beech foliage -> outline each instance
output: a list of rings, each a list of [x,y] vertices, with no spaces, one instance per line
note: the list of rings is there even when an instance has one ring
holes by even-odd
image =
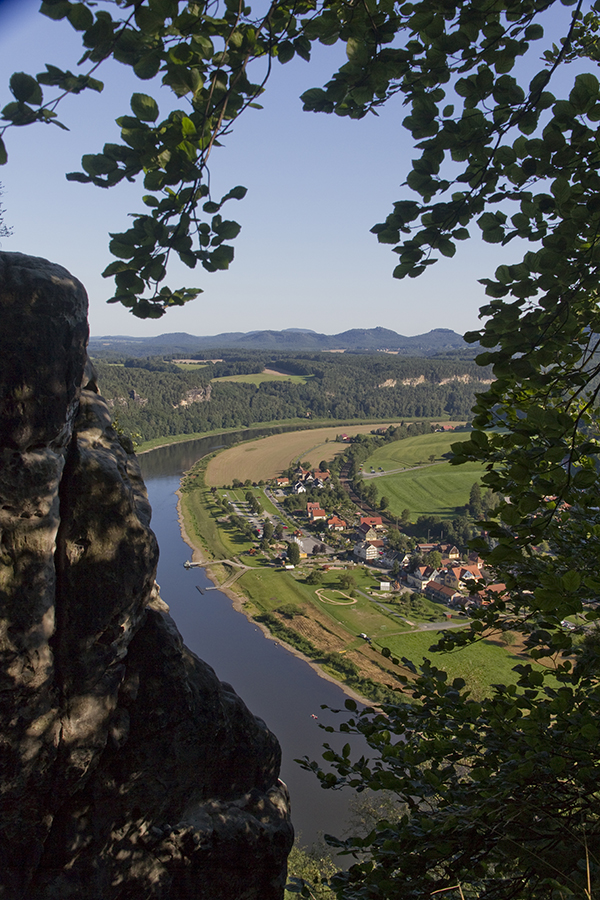
[[[493,367],[495,382],[477,399],[472,439],[456,446],[455,461],[478,460],[488,468],[482,483],[502,498],[477,548],[506,592],[480,608],[469,629],[444,633],[437,647],[449,653],[492,632],[525,631],[530,649],[511,684],[493,686],[487,699],[475,703],[461,679],[450,681],[431,661],[419,675],[405,659],[406,693],[379,709],[357,710],[347,701],[350,717],[340,728],[366,736],[372,758],[353,759],[351,747],[325,751],[333,772],[307,761],[327,786],[392,791],[398,798],[398,812],[381,819],[368,835],[332,842],[356,857],[354,865],[330,879],[333,890],[345,900],[419,898],[443,891],[445,896],[491,898],[591,897],[597,885],[600,854],[598,643],[592,631],[600,600],[598,469],[600,194],[598,135],[600,87],[597,75],[600,3],[568,0],[352,0],[275,1],[258,17],[240,0],[211,3],[171,0],[117,0],[98,3],[45,0],[42,13],[68,22],[82,34],[84,75],[49,66],[37,76],[16,72],[9,83],[13,98],[1,111],[0,140],[12,125],[60,124],[57,111],[61,95],[102,89],[98,76],[104,59],[116,59],[149,84],[156,76],[181,99],[181,108],[163,117],[151,93],[134,93],[119,119],[122,140],[82,157],[82,170],[67,177],[108,188],[136,177],[143,181],[145,213],[135,213],[131,229],[110,236],[114,261],[103,274],[116,280],[113,299],[142,317],[155,317],[195,296],[199,290],[164,286],[170,256],[211,271],[229,267],[239,226],[226,212],[246,191],[235,184],[222,198],[209,195],[207,158],[244,109],[256,102],[275,64],[310,55],[313,44],[345,43],[347,61],[326,84],[303,94],[304,109],[360,119],[389,101],[405,107],[404,125],[415,141],[415,156],[401,173],[402,193],[374,234],[396,254],[395,278],[417,277],[477,232],[486,242],[513,247],[515,258],[487,278],[482,328],[467,338],[484,346],[478,362]],[[577,614],[584,616],[578,632],[563,624]],[[260,81],[248,77],[259,61],[265,62]],[[0,143],[0,163],[6,162],[8,141]]]

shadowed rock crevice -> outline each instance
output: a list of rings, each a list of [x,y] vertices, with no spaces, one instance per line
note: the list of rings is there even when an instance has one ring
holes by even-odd
[[[185,648],[154,581],[159,550],[150,527],[150,508],[135,456],[115,432],[85,352],[87,300],[83,287],[61,267],[19,254],[0,253],[0,590],[0,897],[10,900],[134,900],[276,900],[283,895],[286,856],[292,840],[287,791],[278,780],[280,753],[276,739],[214,671]]]

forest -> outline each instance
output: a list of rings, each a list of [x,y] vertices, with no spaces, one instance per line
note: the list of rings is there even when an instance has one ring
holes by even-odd
[[[489,370],[476,366],[474,362],[445,359],[400,358],[386,354],[343,354],[313,353],[277,354],[246,351],[222,351],[220,362],[205,361],[204,367],[184,371],[171,360],[156,357],[114,360],[94,359],[100,389],[115,413],[120,427],[143,440],[169,435],[195,433],[295,418],[308,419],[380,419],[419,417],[442,417],[469,419],[476,393],[484,390],[491,379]],[[266,368],[304,377],[306,383],[294,383],[284,380],[270,380],[257,384],[217,380],[226,376],[258,374]]]

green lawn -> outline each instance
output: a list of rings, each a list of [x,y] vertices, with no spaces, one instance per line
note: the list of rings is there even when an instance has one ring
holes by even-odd
[[[344,569],[334,569],[324,573],[321,585],[306,585],[306,577],[312,567],[303,560],[293,572],[266,568],[258,572],[246,573],[240,582],[260,611],[271,612],[287,602],[302,602],[314,606],[334,624],[340,625],[347,630],[353,645],[362,645],[358,635],[363,632],[373,637],[410,629],[404,619],[404,611],[383,595],[375,600],[362,595],[361,591],[374,590],[380,582],[370,573],[365,573],[359,568],[351,570],[357,584],[354,598],[340,586],[339,579]],[[445,619],[446,608],[423,600],[425,614],[405,616],[415,623],[431,618],[431,606],[440,622]]]
[[[419,666],[425,656],[439,668],[446,670],[451,678],[460,676],[464,679],[476,698],[490,693],[490,685],[496,683],[510,683],[517,680],[513,667],[522,660],[510,650],[484,640],[452,653],[431,653],[430,648],[438,639],[438,630],[423,631],[415,630],[371,601],[359,596],[353,605],[335,605],[318,601],[315,590],[323,590],[322,596],[343,599],[335,592],[339,573],[328,572],[322,586],[306,585],[300,567],[293,572],[264,568],[245,573],[238,582],[259,612],[271,612],[288,604],[306,607],[307,603],[318,606],[331,621],[332,625],[342,626],[348,633],[347,650],[365,646],[358,636],[362,631],[373,639],[373,649],[379,652],[382,647],[388,647],[396,658],[406,657]],[[440,621],[444,620],[446,609],[438,606]]]

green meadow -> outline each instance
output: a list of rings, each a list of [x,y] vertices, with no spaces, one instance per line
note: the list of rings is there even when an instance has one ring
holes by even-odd
[[[257,385],[267,381],[284,382],[302,384],[306,384],[309,379],[313,377],[312,375],[307,376],[293,375],[285,375],[265,373],[259,373],[255,374],[243,374],[218,377],[211,379],[215,383],[231,382],[238,383],[247,383]]]
[[[377,470],[380,466],[384,471],[395,470],[428,463],[432,455],[438,461],[443,460],[445,454],[451,452],[451,444],[467,440],[471,437],[468,432],[437,432],[408,438],[404,440],[388,443],[376,450],[367,461],[364,468],[367,473],[372,465]]]
[[[202,362],[194,363],[183,363],[173,360],[174,364],[182,371],[191,371],[201,369],[207,367],[208,363],[200,363]]]
[[[340,572],[327,572],[323,585],[317,586],[307,585],[301,569],[290,572],[262,568],[246,572],[238,583],[249,598],[256,613],[273,612],[281,608],[297,607],[299,615],[310,615],[310,606],[316,606],[330,621],[338,634],[340,625],[347,633],[347,650],[366,649],[366,643],[358,636],[362,631],[372,639],[372,651],[379,653],[386,646],[397,659],[405,657],[420,665],[424,658],[429,658],[434,664],[448,672],[449,678],[462,677],[476,699],[490,693],[492,683],[513,683],[516,679],[513,667],[524,660],[510,648],[488,641],[480,641],[452,653],[432,653],[431,648],[439,638],[439,629],[422,630],[423,620],[437,620],[442,628],[448,610],[444,606],[424,601],[425,613],[403,615],[395,612],[394,604],[382,595],[382,601],[362,596],[360,589],[365,580],[358,573],[359,590],[354,592],[354,598],[345,599],[338,582]],[[375,583],[372,576],[364,576],[372,588]],[[288,626],[294,629],[295,616]],[[458,625],[460,620],[454,619],[451,625]],[[336,603],[327,602],[328,598],[335,599]],[[413,622],[413,627],[407,623],[407,619]]]
[[[377,642],[379,647],[385,646],[389,648],[394,656],[401,660],[403,656],[419,666],[426,657],[434,665],[448,673],[449,678],[462,677],[476,699],[491,693],[491,685],[498,683],[508,684],[516,681],[518,676],[513,670],[516,665],[524,662],[523,656],[516,653],[509,647],[504,647],[491,641],[481,640],[462,648],[449,652],[432,652],[430,648],[435,644],[439,636],[437,631],[422,632],[414,631],[410,633],[390,633],[384,637],[380,636]]]
[[[421,515],[436,515],[443,519],[455,517],[455,508],[468,502],[470,490],[474,482],[479,481],[484,472],[483,467],[475,462],[456,467],[443,460],[452,443],[469,439],[468,433],[437,433],[429,435],[424,435],[389,444],[375,451],[366,462],[363,470],[368,479],[371,467],[378,473],[380,466],[384,471],[368,481],[376,486],[378,498],[387,497],[389,502],[388,513],[399,517],[404,509],[409,509],[413,522]]]

